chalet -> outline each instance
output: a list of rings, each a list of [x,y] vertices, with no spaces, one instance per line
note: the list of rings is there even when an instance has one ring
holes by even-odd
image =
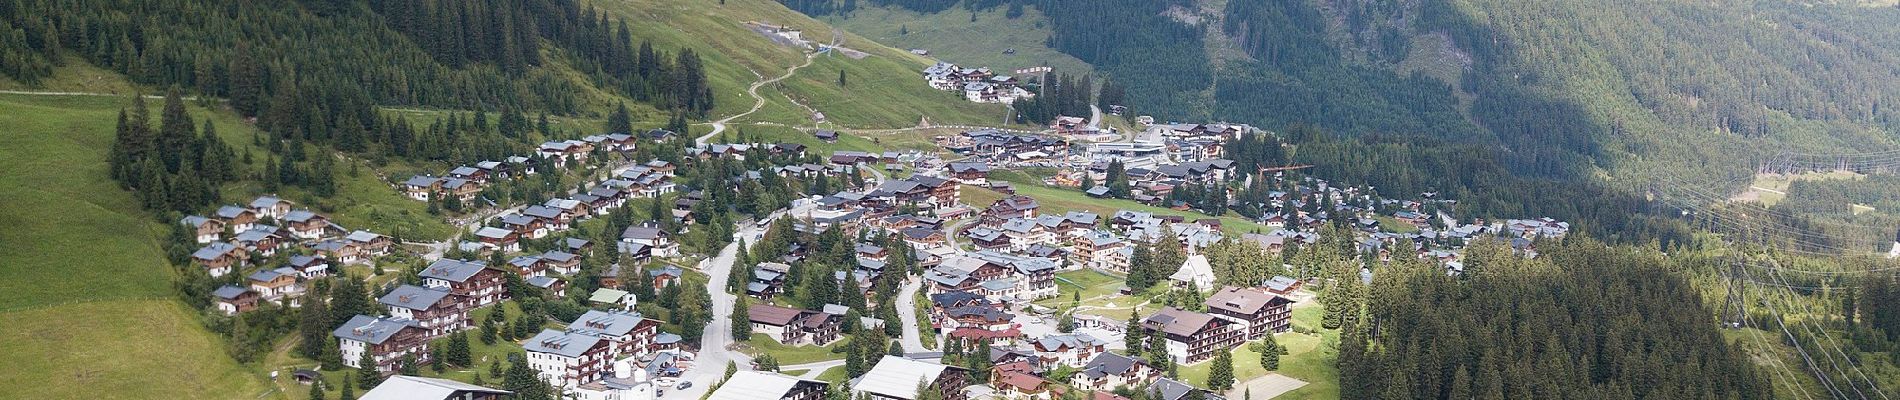
[[[645,247],[653,257],[671,257],[679,255],[677,244],[672,241],[669,234],[659,228],[657,223],[649,222],[638,226],[631,226],[625,229],[620,237],[622,244],[622,252],[632,249],[630,245],[637,245]]]
[[[595,335],[546,329],[537,335],[522,342],[529,366],[539,372],[539,377],[554,387],[565,389],[596,381],[608,374],[613,360],[613,348],[610,342]]]
[[[647,267],[647,274],[651,285],[656,289],[662,289],[677,284],[682,281],[684,272],[681,268],[670,265]]]
[[[329,262],[325,259],[321,257],[304,255],[293,255],[288,258],[287,262],[287,266],[297,271],[300,276],[305,279],[315,279],[329,276],[331,274]]]
[[[247,277],[250,290],[256,292],[266,301],[278,301],[293,306],[297,305],[296,298],[301,296],[305,291],[296,270],[288,267],[284,268],[259,270]]]
[[[1266,335],[1288,331],[1290,327],[1290,300],[1273,294],[1259,288],[1243,288],[1229,287],[1218,291],[1208,297],[1205,302],[1208,312],[1214,316],[1238,323],[1246,331],[1245,340],[1255,340]]]
[[[1276,275],[1262,283],[1261,287],[1271,293],[1281,296],[1289,296],[1300,289],[1303,285],[1302,281],[1289,277]]]
[[[1051,334],[1031,342],[1040,361],[1040,365],[1048,366],[1063,365],[1080,368],[1084,366],[1098,355],[1107,352],[1107,342],[1085,333],[1071,333],[1069,334]]]
[[[787,265],[775,263],[760,263],[753,271],[751,279],[747,286],[747,294],[753,297],[768,301],[773,297],[782,292],[786,274],[790,267]]]
[[[1087,118],[1067,116],[1057,116],[1050,124],[1057,134],[1068,135],[1076,134],[1083,128],[1087,127]]]
[[[1194,399],[1213,400],[1226,400],[1217,394],[1207,390],[1195,387],[1187,383],[1168,378],[1159,378],[1147,387],[1140,389],[1149,393],[1146,398],[1154,400],[1190,400]]]
[[[466,308],[477,308],[498,302],[505,299],[507,295],[503,282],[504,272],[489,268],[481,261],[466,261],[446,258],[435,261],[418,274],[423,280],[423,286],[430,288],[447,288],[449,292],[460,296]]]
[[[1097,355],[1072,377],[1071,384],[1078,390],[1106,391],[1121,387],[1138,387],[1160,376],[1160,372],[1138,357],[1131,357],[1111,352],[1104,352]]]
[[[1052,383],[1028,371],[1025,363],[997,365],[991,375],[990,382],[997,390],[1003,399],[1017,400],[1026,399],[1039,399],[1044,400],[1061,397],[1062,390]]]
[[[362,395],[358,400],[501,400],[507,398],[512,392],[464,383],[446,379],[398,375],[384,381]]]
[[[435,193],[442,191],[443,179],[425,175],[418,175],[410,178],[403,183],[404,193],[411,198],[420,201],[431,201]]]
[[[921,250],[927,250],[941,247],[946,244],[946,235],[940,230],[919,226],[914,226],[900,230],[903,236],[905,243],[914,249]]]
[[[546,265],[540,256],[533,255],[526,255],[522,256],[518,256],[508,260],[509,266],[515,270],[517,274],[523,277],[535,277],[546,276]]]
[[[604,287],[595,290],[589,297],[588,303],[597,306],[601,306],[629,310],[634,309],[638,302],[638,298],[634,294],[621,290]]]
[[[551,294],[555,297],[560,298],[566,297],[567,281],[558,277],[546,276],[524,278],[524,282],[531,286],[539,288],[542,292]]]
[[[954,162],[949,164],[945,167],[946,171],[951,178],[960,183],[975,185],[987,185],[991,166],[986,162]]]
[[[332,332],[338,340],[341,355],[345,365],[355,368],[369,368],[360,364],[365,353],[370,354],[376,371],[384,373],[394,372],[399,362],[406,356],[412,356],[420,363],[429,363],[431,354],[428,350],[428,336],[426,330],[420,327],[417,321],[356,315]]]
[[[823,400],[830,384],[824,381],[808,380],[776,373],[755,371],[740,371],[728,379],[709,395],[708,400]]]
[[[1028,219],[1035,218],[1039,203],[1033,198],[1025,196],[1010,196],[998,200],[987,207],[982,216],[982,225],[996,227],[1010,220],[1019,218]]]
[[[573,275],[579,272],[581,257],[578,255],[556,250],[550,250],[539,256],[540,260],[545,264],[545,268],[559,274],[566,275]]]
[[[234,239],[235,243],[246,249],[267,257],[274,255],[276,250],[285,246],[288,233],[272,226],[257,224],[252,229],[237,234]]]
[[[522,210],[521,214],[533,218],[540,220],[543,226],[550,231],[563,231],[569,229],[569,225],[571,221],[571,216],[563,212],[563,210],[543,205],[533,205],[527,207]]]
[[[575,140],[567,140],[565,141],[550,141],[540,144],[537,150],[542,157],[554,160],[558,163],[564,163],[570,160],[586,161],[589,153],[593,151],[594,146],[583,141]]]
[[[822,312],[779,307],[767,304],[754,304],[749,306],[748,313],[754,332],[764,334],[777,342],[789,345],[823,345],[839,338],[842,328],[842,317]]]
[[[539,239],[545,237],[549,232],[546,226],[545,220],[522,214],[510,214],[500,218],[501,228],[509,230],[513,232],[519,237],[527,239]]]
[[[225,231],[226,225],[224,221],[195,215],[187,216],[180,220],[180,224],[190,227],[194,232],[196,242],[200,244],[206,244],[220,240]]]
[[[481,184],[469,180],[457,178],[443,178],[441,185],[441,193],[451,196],[460,201],[467,202],[475,198],[480,192],[482,188]]]
[[[224,285],[212,292],[217,310],[227,315],[233,315],[254,310],[262,296],[244,287],[233,285]]]
[[[664,142],[670,140],[679,136],[679,134],[670,130],[660,129],[652,129],[643,133],[650,140],[658,142]]]
[[[387,236],[361,230],[356,230],[345,236],[345,239],[358,247],[363,257],[370,258],[379,257],[389,254],[395,243],[393,239]]]
[[[886,355],[867,372],[853,382],[851,390],[855,394],[881,400],[914,400],[919,398],[918,388],[922,386],[929,390],[938,390],[942,392],[941,398],[945,400],[966,400],[962,388],[968,387],[969,369],[922,361],[903,357]]]
[[[311,244],[310,248],[314,253],[329,260],[334,260],[339,263],[346,265],[359,263],[365,261],[360,248],[355,243],[345,240],[326,240]]]
[[[490,227],[483,227],[476,232],[475,235],[483,246],[489,250],[507,252],[516,252],[520,250],[519,246],[518,237],[515,232],[505,229]]]
[[[414,321],[417,326],[425,330],[428,338],[437,338],[471,328],[469,310],[461,299],[444,288],[428,288],[412,285],[403,285],[378,298],[378,302],[387,308],[387,314],[393,318]]]
[[[327,218],[306,210],[294,210],[285,215],[284,222],[294,238],[303,239],[316,239],[321,237],[330,224]]]
[[[983,227],[975,227],[964,231],[964,234],[971,240],[973,245],[980,250],[990,250],[1007,251],[1012,249],[1011,238],[1002,231]]]
[[[488,182],[490,171],[483,169],[470,166],[461,166],[453,169],[448,173],[448,177],[467,180],[478,184],[482,184]]]
[[[232,272],[236,267],[241,266],[249,259],[249,253],[242,248],[227,242],[215,242],[196,250],[192,255],[193,262],[205,268],[211,277],[216,278]]]
[[[261,196],[248,203],[249,208],[261,218],[281,219],[291,211],[293,205],[292,203],[273,196]]]
[[[1126,242],[1119,237],[1111,233],[1103,231],[1089,231],[1088,233],[1071,240],[1070,260],[1079,264],[1094,268],[1125,273],[1127,269],[1127,260],[1116,257],[1119,250],[1128,246]]]
[[[1054,242],[1054,235],[1042,225],[1031,219],[1015,218],[1000,224],[997,230],[1009,237],[1009,244],[1008,251],[1015,252],[1021,252],[1032,246],[1048,244]]]
[[[814,137],[827,143],[835,143],[839,138],[839,134],[837,131],[820,129],[813,132]]]
[[[645,318],[637,312],[590,310],[575,319],[567,328],[568,332],[593,335],[608,341],[615,358],[647,355],[653,352],[660,321]]]
[[[242,231],[249,230],[258,219],[257,213],[248,208],[232,205],[225,205],[215,211],[214,217],[223,222],[234,231]]]
[[[591,251],[593,247],[593,243],[587,239],[575,238],[566,238],[563,242],[567,252],[574,253],[585,253]]]
[[[1216,352],[1229,351],[1246,341],[1246,333],[1241,325],[1232,321],[1208,314],[1167,307],[1140,321],[1140,328],[1145,330],[1151,335],[1164,335],[1169,356],[1177,363],[1188,364],[1196,363],[1213,357]]]

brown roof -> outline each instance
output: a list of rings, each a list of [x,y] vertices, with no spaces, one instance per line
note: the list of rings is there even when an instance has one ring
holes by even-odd
[[[748,316],[752,322],[776,326],[783,326],[792,324],[804,312],[801,310],[764,304],[753,304],[748,309]]]
[[[1027,374],[1015,372],[1004,372],[1000,378],[1000,383],[1004,385],[1021,389],[1026,391],[1030,390],[1034,390],[1042,386],[1045,382],[1044,380],[1035,376]]]
[[[1094,391],[1089,400],[1130,400],[1126,397],[1120,396],[1109,392],[1101,391]]]
[[[1204,328],[1216,318],[1212,315],[1170,307],[1166,307],[1159,312],[1144,319],[1140,324],[1146,329],[1158,329],[1169,334],[1183,336],[1193,336]]]
[[[1205,305],[1212,309],[1220,309],[1241,314],[1249,315],[1258,313],[1266,306],[1272,303],[1278,296],[1256,288],[1244,288],[1228,287],[1215,293],[1207,298]]]

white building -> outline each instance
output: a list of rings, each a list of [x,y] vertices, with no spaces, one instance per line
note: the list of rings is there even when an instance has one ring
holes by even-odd
[[[572,388],[599,380],[608,373],[612,352],[608,341],[592,334],[564,332],[548,329],[522,343],[530,366],[537,371],[543,380],[558,388]]]

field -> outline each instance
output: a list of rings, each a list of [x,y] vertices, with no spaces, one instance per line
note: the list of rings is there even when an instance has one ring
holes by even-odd
[[[928,49],[933,57],[968,67],[987,67],[1000,71],[1011,71],[1025,67],[1048,66],[1060,73],[1087,74],[1092,68],[1087,63],[1048,47],[1043,43],[1053,32],[1042,22],[1045,18],[1035,7],[1027,8],[1015,19],[1006,18],[1005,9],[1000,7],[977,13],[973,22],[970,12],[958,9],[932,14],[924,14],[896,7],[862,5],[847,17],[827,16],[822,19],[851,32],[903,49]],[[1004,54],[1005,49],[1014,49],[1014,54]]]
[[[1289,354],[1280,356],[1280,369],[1274,372],[1307,382],[1304,386],[1274,399],[1335,399],[1339,397],[1336,368],[1333,364],[1336,357],[1338,334],[1336,330],[1326,330],[1318,334],[1284,333],[1274,336],[1277,342],[1288,349]],[[1259,354],[1243,346],[1234,351],[1234,369],[1236,378],[1242,382],[1269,373],[1262,367]],[[1316,303],[1308,302],[1296,305],[1293,313],[1294,325],[1318,329],[1321,309]],[[1212,361],[1179,368],[1181,381],[1203,387],[1212,367]]]
[[[1124,285],[1124,277],[1117,276],[1091,269],[1078,270],[1061,272],[1057,274],[1057,284],[1058,292],[1057,296],[1036,301],[1035,303],[1040,305],[1059,308],[1069,305],[1075,293],[1080,292],[1080,298],[1086,301],[1101,298],[1113,297],[1118,294],[1118,289]]]
[[[840,353],[833,353],[832,350],[847,342],[850,338],[841,338],[826,346],[790,346],[778,343],[765,334],[754,332],[740,350],[752,356],[763,354],[768,354],[776,358],[780,365],[790,365],[842,359],[845,357]]]
[[[0,397],[25,398],[258,398],[268,390],[261,375],[250,371],[226,356],[221,340],[198,324],[197,314],[171,299],[138,300],[121,298],[68,304],[0,313],[0,338],[0,360],[8,372],[0,375]],[[86,261],[86,267],[105,268]],[[14,274],[7,274],[7,280],[16,279]]]
[[[1817,172],[1793,175],[1769,174],[1758,174],[1748,188],[1733,197],[1734,200],[1756,202],[1770,208],[1786,198],[1789,187],[1793,182],[1803,180],[1855,180],[1860,179],[1864,176],[1855,172],[1836,171],[1834,172]]]
[[[1039,215],[1057,215],[1071,211],[1082,211],[1093,212],[1104,218],[1111,217],[1116,211],[1125,210],[1147,212],[1157,215],[1172,215],[1183,216],[1190,221],[1210,217],[1193,211],[1180,211],[1145,205],[1131,200],[1090,198],[1086,194],[1072,189],[1047,187],[1036,184],[1013,183],[1015,193],[1037,199],[1040,205]],[[989,189],[966,185],[961,187],[963,202],[979,207],[986,207],[996,200],[1003,198],[1005,194]],[[1272,230],[1265,226],[1237,216],[1230,215],[1219,218],[1225,233],[1232,235],[1257,232],[1264,233]]]
[[[832,38],[830,26],[784,7],[774,0],[728,0],[722,3],[709,1],[628,0],[589,2],[607,13],[629,19],[629,27],[636,40],[651,40],[656,48],[673,54],[683,48],[692,47],[706,63],[709,83],[713,86],[716,99],[713,116],[734,115],[748,110],[755,102],[744,92],[752,82],[785,74],[786,69],[804,62],[806,50],[778,44],[745,26],[745,22],[759,22],[792,27],[803,31],[808,39],[829,42]],[[799,106],[791,104],[786,94],[803,99],[821,111],[842,113],[829,118],[833,123],[856,128],[892,128],[916,125],[917,113],[898,110],[921,110],[931,113],[933,121],[968,123],[1001,120],[1003,107],[947,100],[948,93],[929,89],[920,78],[920,70],[932,61],[847,33],[842,36],[841,46],[868,52],[868,58],[825,57],[785,82],[786,92],[774,94],[762,87],[760,93],[769,103],[764,111],[775,118],[796,118],[771,122],[800,124],[811,122]],[[849,88],[839,88],[836,84],[837,70],[847,69]],[[871,106],[860,111],[841,109],[847,107]]]

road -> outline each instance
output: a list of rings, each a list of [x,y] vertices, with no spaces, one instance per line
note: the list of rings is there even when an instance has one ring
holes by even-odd
[[[919,323],[916,313],[915,297],[922,285],[922,278],[914,278],[907,281],[896,298],[896,307],[899,318],[903,325],[900,343],[905,353],[917,353],[930,351],[922,343]]]
[[[1091,113],[1091,117],[1088,123],[1088,128],[1100,130],[1100,124],[1103,118],[1103,114],[1100,108],[1096,105],[1090,104]]]
[[[725,365],[729,362],[735,363],[739,370],[752,370],[752,357],[731,349],[731,317],[737,296],[727,292],[727,283],[731,271],[735,266],[738,246],[737,239],[744,238],[749,243],[756,242],[753,238],[761,234],[763,229],[754,224],[739,224],[732,243],[727,245],[714,258],[702,261],[699,269],[708,275],[707,291],[712,299],[712,318],[705,328],[701,337],[701,345],[693,367],[682,374],[681,380],[693,382],[693,386],[685,390],[669,391],[665,398],[690,399],[699,399],[724,376]],[[769,216],[768,220],[782,216],[782,212]]]
[[[785,74],[771,79],[756,81],[747,88],[747,95],[755,99],[755,103],[748,111],[726,117],[710,123],[714,129],[709,133],[695,139],[696,146],[706,146],[711,139],[722,133],[726,129],[726,125],[733,120],[759,111],[765,104],[765,99],[758,94],[758,90],[765,85],[777,82],[790,77],[795,74],[798,69],[811,65],[815,58],[815,53],[806,55],[805,61],[801,64],[788,68]]]

